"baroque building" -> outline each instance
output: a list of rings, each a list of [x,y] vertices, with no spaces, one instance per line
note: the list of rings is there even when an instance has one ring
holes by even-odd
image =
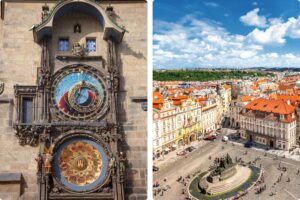
[[[41,199],[110,199],[114,200],[131,199],[146,199],[147,146],[146,137],[146,99],[147,61],[147,3],[137,0],[125,1],[97,1],[91,0],[37,1],[1,0],[0,34],[0,143],[2,147],[0,151],[0,199]]]
[[[152,129],[153,137],[153,153],[154,158],[159,157],[173,150],[182,148],[184,145],[188,145],[192,142],[196,140],[201,135],[202,123],[202,108],[200,104],[197,100],[184,95],[180,95],[170,96],[166,98],[163,97],[160,92],[153,92],[153,131]]]
[[[280,99],[267,99],[259,98],[252,101],[245,106],[243,108],[241,112],[241,132],[240,134],[242,138],[247,140],[266,145],[272,148],[276,148],[286,150],[288,150],[296,146],[297,134],[296,130],[297,128],[297,117],[296,108],[288,102],[286,102]]]

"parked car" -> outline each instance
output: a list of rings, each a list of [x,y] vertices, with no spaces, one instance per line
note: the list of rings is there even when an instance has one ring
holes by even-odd
[[[211,140],[211,141],[216,139],[216,136],[212,135],[210,135],[206,137],[205,136],[204,140]]]
[[[222,139],[222,141],[227,142],[228,141],[228,137],[227,136],[223,136]]]
[[[189,146],[191,147],[187,147],[185,150],[189,152],[191,152],[196,149],[194,146]]]
[[[153,166],[153,172],[155,172],[159,170],[159,167]]]
[[[188,153],[184,150],[179,152],[176,154],[180,156],[184,156]]]
[[[254,144],[250,141],[249,141],[245,143],[244,146],[245,147],[247,148],[251,148],[253,145]]]

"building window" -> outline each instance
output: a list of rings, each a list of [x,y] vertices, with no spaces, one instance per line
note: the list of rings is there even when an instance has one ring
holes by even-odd
[[[86,39],[86,48],[87,52],[96,52],[96,39],[94,39],[88,38],[90,39]]]
[[[69,39],[67,38],[60,38],[59,40],[58,47],[59,51],[69,51]]]
[[[33,104],[33,98],[31,97],[24,97],[22,102],[22,123],[30,123],[32,122],[32,118]]]

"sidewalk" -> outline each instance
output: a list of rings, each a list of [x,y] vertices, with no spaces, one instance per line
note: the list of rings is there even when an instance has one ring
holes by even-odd
[[[192,142],[191,143],[191,144],[180,147],[179,147],[175,150],[170,152],[166,155],[164,155],[157,159],[153,161],[153,165],[160,168],[164,168],[163,167],[168,165],[183,157],[185,157],[184,156],[180,156],[176,154],[181,151],[190,146],[193,146],[197,149],[193,150],[195,151],[200,147],[206,144],[208,142],[203,140],[199,141],[197,140]],[[188,152],[185,156],[188,156],[188,154],[192,153],[193,151],[192,152]]]
[[[265,145],[257,143],[253,143],[253,147],[252,145],[251,149],[254,149],[258,151],[265,152],[272,155],[276,155],[276,156],[288,158],[296,161],[300,161],[300,148],[298,147],[296,148],[292,151],[291,152],[283,150],[271,149],[267,149],[269,148]],[[228,143],[233,143],[236,145],[244,146],[244,143],[248,142],[246,141],[248,140],[241,139],[235,140],[229,139]],[[226,135],[231,134],[235,132],[231,130],[226,133],[228,134]],[[231,133],[228,133],[229,132]]]

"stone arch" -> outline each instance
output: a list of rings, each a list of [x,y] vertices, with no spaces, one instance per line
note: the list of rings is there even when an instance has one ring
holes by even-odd
[[[43,21],[40,25],[34,25],[33,29],[34,39],[37,42],[41,41],[45,37],[52,37],[53,25],[54,21],[58,19],[63,15],[67,13],[76,11],[77,12],[81,12],[86,13],[95,17],[104,30],[104,34],[103,39],[106,40],[111,39],[118,43],[122,41],[125,30],[117,25],[115,22],[113,22],[104,9],[97,3],[93,1],[89,0],[65,0],[67,1],[62,1],[57,4],[49,14]]]

